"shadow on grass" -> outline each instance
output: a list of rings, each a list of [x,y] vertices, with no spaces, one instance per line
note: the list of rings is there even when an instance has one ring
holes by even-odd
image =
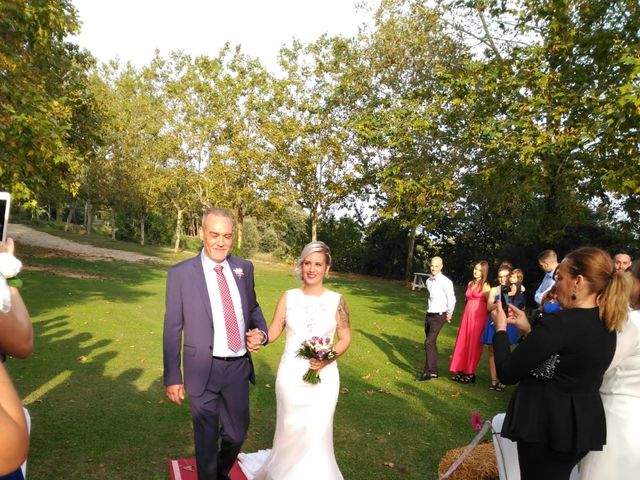
[[[31,444],[28,465],[29,480],[42,480],[54,478],[109,479],[167,479],[167,460],[172,457],[192,455],[192,441],[188,403],[179,408],[165,401],[162,379],[156,375],[155,379],[144,378],[147,367],[138,365],[120,370],[112,365],[124,354],[114,349],[114,341],[96,338],[88,332],[73,333],[70,317],[59,315],[35,323],[36,349],[33,355],[25,361],[11,360],[12,374],[32,418]]]
[[[408,338],[384,333],[377,335],[360,329],[355,330],[360,333],[378,348],[380,352],[387,356],[390,363],[394,365],[399,369],[411,374],[416,374],[416,369],[414,365],[416,360],[414,353],[422,344]]]

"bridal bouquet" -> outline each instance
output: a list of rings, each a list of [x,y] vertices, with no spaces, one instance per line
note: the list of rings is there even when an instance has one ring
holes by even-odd
[[[308,359],[327,360],[333,360],[336,356],[336,352],[329,337],[317,337],[315,336],[308,340],[304,340],[301,345],[296,354],[296,356]],[[315,384],[322,382],[317,371],[309,368],[303,376],[303,380],[308,383]]]

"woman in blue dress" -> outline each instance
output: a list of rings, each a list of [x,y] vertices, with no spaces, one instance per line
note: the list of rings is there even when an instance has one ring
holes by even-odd
[[[488,317],[480,342],[488,346],[489,354],[488,359],[491,378],[491,382],[489,389],[497,391],[503,391],[506,386],[498,381],[495,363],[493,345],[493,338],[496,330],[490,313],[496,308],[496,304],[500,302],[500,298],[501,290],[503,286],[508,288],[511,271],[511,266],[505,262],[500,266],[497,279],[499,285],[492,287],[488,297],[494,300],[487,303]],[[507,329],[507,332],[511,345],[517,343],[520,335],[516,327],[510,324]]]

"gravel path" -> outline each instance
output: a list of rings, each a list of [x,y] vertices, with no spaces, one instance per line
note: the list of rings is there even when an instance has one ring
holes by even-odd
[[[9,224],[8,229],[8,236],[13,238],[19,250],[20,243],[69,252],[80,257],[91,259],[110,259],[131,262],[138,262],[150,260],[154,261],[158,260],[158,257],[144,255],[136,253],[118,250],[96,247],[60,238],[53,235],[35,230],[27,226],[20,224]]]

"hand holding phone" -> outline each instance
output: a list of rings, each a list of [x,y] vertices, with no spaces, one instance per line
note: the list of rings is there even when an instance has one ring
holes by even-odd
[[[508,311],[509,300],[508,296],[509,292],[509,287],[505,285],[502,285],[500,291],[500,300],[502,308],[506,315],[508,314],[509,310]]]

